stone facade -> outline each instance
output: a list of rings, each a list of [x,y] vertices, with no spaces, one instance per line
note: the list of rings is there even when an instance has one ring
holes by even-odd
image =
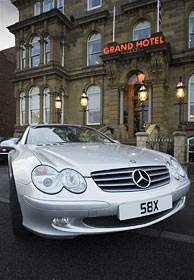
[[[160,129],[160,135],[172,137],[178,126],[178,109],[175,93],[175,88],[181,75],[187,91],[189,80],[194,73],[194,48],[188,48],[189,33],[188,29],[190,12],[194,9],[194,0],[162,0],[162,21],[159,34],[156,29],[157,13],[157,0],[117,0],[113,1],[103,0],[100,8],[87,11],[87,0],[72,1],[64,1],[64,15],[57,8],[57,0],[54,0],[54,8],[47,12],[43,13],[43,0],[40,0],[40,14],[34,17],[34,4],[38,1],[28,0],[12,0],[13,4],[19,9],[20,21],[8,29],[15,34],[17,55],[16,77],[13,81],[16,100],[16,119],[15,134],[20,134],[29,122],[29,112],[28,96],[30,88],[37,86],[40,91],[40,123],[43,123],[43,90],[48,87],[50,91],[50,123],[56,122],[57,118],[56,110],[54,106],[54,100],[60,90],[64,92],[64,105],[63,123],[71,123],[82,124],[82,114],[80,104],[80,98],[83,88],[87,89],[92,85],[97,85],[100,89],[100,125],[93,125],[98,128],[107,126],[111,128],[115,138],[124,141],[134,138],[135,134],[138,130],[138,124],[141,116],[140,107],[137,98],[138,84],[131,88],[129,82],[130,78],[139,73],[145,75],[145,82],[150,94],[147,122],[157,125]],[[144,41],[145,47],[139,47],[126,51],[120,52],[118,48],[116,52],[103,53],[104,47],[109,49],[125,42],[133,42],[133,29],[135,24],[143,19],[150,23],[151,37],[154,41]],[[97,32],[101,34],[101,63],[87,67],[87,44],[89,36]],[[30,41],[36,34],[40,39],[40,62],[38,67],[31,68],[29,62]],[[186,94],[183,107],[182,121],[188,137],[194,136],[194,122],[188,122],[188,94]],[[20,92],[24,92],[26,96],[26,112],[25,125],[21,126],[20,121]],[[50,42],[50,60],[48,64],[44,63],[44,35],[49,34]],[[26,45],[26,64],[24,69],[20,70],[20,47],[22,41]],[[113,10],[113,4],[116,5],[116,25],[115,42],[112,42]],[[63,38],[65,51],[64,66],[60,65],[60,46],[61,38]]]
[[[15,113],[16,111],[14,94],[14,90],[13,86],[11,82],[11,79],[13,79],[15,75],[16,59],[16,52],[14,47],[10,48],[2,51],[0,51],[0,109],[1,107],[0,114],[0,136],[6,137],[10,137],[13,136],[14,132],[15,118],[16,118]]]

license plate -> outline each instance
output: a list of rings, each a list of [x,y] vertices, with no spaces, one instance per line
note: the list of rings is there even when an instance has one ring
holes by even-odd
[[[170,194],[169,196],[165,196],[157,198],[144,201],[128,203],[119,205],[118,218],[120,220],[125,220],[129,219],[134,218],[145,216],[155,214],[169,209],[172,208],[172,197]]]

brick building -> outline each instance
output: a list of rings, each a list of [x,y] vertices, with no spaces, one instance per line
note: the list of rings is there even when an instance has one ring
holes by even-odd
[[[8,137],[13,136],[14,132],[14,128],[16,120],[16,110],[14,94],[14,88],[12,82],[11,84],[11,79],[15,76],[16,62],[16,54],[15,47],[11,47],[13,48],[6,49],[2,51],[0,51],[0,109],[0,136],[4,136]]]
[[[59,94],[62,99],[62,108],[60,116],[62,123],[82,123],[82,114],[80,104],[80,98],[83,88],[85,88],[89,101],[86,119],[87,124],[99,128],[111,128],[114,137],[122,141],[128,141],[133,139],[141,124],[141,112],[137,94],[143,79],[145,83],[149,93],[145,118],[147,125],[154,124],[159,128],[160,137],[171,137],[178,126],[179,107],[175,105],[177,101],[175,94],[175,88],[181,75],[187,91],[182,108],[182,123],[189,139],[194,136],[194,0],[161,0],[162,8],[162,23],[160,27],[160,32],[157,32],[157,0],[151,0],[82,0],[78,1],[56,0],[10,0],[19,9],[20,21],[8,28],[16,36],[17,59],[16,76],[13,81],[16,100],[16,119],[15,134],[20,134],[28,123],[52,123],[57,121],[57,114],[54,104],[55,99]],[[115,40],[113,36],[113,10],[114,4],[116,13],[115,26]]]

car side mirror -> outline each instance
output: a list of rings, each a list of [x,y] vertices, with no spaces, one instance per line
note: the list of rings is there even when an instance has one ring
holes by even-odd
[[[15,150],[15,146],[16,146],[13,142],[9,141],[5,141],[7,140],[3,141],[0,143],[0,147],[3,149],[10,150]]]

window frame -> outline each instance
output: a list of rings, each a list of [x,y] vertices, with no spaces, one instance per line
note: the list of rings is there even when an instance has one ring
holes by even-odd
[[[90,85],[87,90],[88,103],[87,110],[87,125],[100,125],[101,123],[101,90],[99,86],[97,85]],[[89,101],[90,95],[95,94],[99,93],[97,94],[99,94],[99,108],[91,109],[89,107]],[[98,111],[99,109],[100,119],[99,117],[99,122],[89,122],[89,117],[90,111]],[[99,91],[97,91],[89,92],[89,90],[93,87],[95,87],[99,89]]]
[[[102,36],[100,32],[95,32],[97,33],[93,33],[89,35],[87,42],[87,66],[94,66],[98,65],[102,63],[101,59],[99,58],[100,60],[100,62],[95,64],[91,64],[89,63],[90,61],[90,57],[92,57],[94,55],[99,54],[99,56],[102,54]],[[100,51],[91,53],[89,53],[89,43],[97,41],[100,40]],[[100,39],[95,39],[91,40],[92,36],[97,35],[99,34],[100,35]]]
[[[51,101],[50,96],[50,90],[49,88],[45,88],[43,94],[43,120],[44,124],[49,124],[50,120],[50,99]],[[46,106],[47,102],[46,101],[47,95],[48,97],[48,102],[49,106],[47,108]],[[46,112],[48,109],[48,114],[46,114]],[[47,121],[46,116],[48,116],[48,120]]]
[[[40,91],[38,87],[36,86],[35,86],[31,88],[29,92],[29,124],[38,124],[40,121]],[[39,112],[39,122],[32,123],[32,112],[36,110],[31,110],[31,97],[34,96],[37,95],[39,99],[38,98],[38,103],[39,109],[38,107],[36,112]],[[37,90],[38,91],[33,93],[33,89],[35,91],[36,88]]]
[[[190,36],[193,35],[193,42],[194,40],[194,30],[192,33],[191,30],[191,25],[190,21],[192,17],[194,20],[194,9],[193,9],[190,14],[189,17],[189,38],[188,42],[189,40],[188,44],[188,48],[194,48],[194,46],[192,47],[190,46],[192,41],[190,40]]]
[[[146,38],[150,38],[151,34],[151,25],[149,21],[145,19],[140,21],[139,21],[134,24],[133,29],[133,41],[142,40]],[[140,30],[146,29],[147,28],[143,28],[135,30],[135,27],[139,24],[143,22],[147,22],[149,25],[149,37],[145,36],[147,37],[135,39],[135,31]]]
[[[194,122],[194,117],[192,120],[190,117],[190,113],[191,111],[190,106],[191,108],[191,104],[192,102],[194,106],[194,100],[193,102],[189,101],[191,100],[191,80],[193,76],[193,80],[192,82],[194,85],[194,74],[192,74],[189,79],[188,84],[188,121],[190,122]],[[193,93],[194,95],[194,92]]]
[[[25,43],[21,43],[20,46],[20,70],[21,70],[25,69],[26,65],[26,48]]]
[[[35,3],[34,6],[34,16],[40,15],[41,3],[39,1]],[[36,8],[38,11],[39,12],[36,12]],[[39,7],[37,7],[37,6],[38,6]]]
[[[54,9],[54,0],[48,0],[48,1],[52,2],[52,8],[47,10],[45,10],[45,2],[46,0],[44,0],[43,3],[43,12],[47,12],[53,9]]]
[[[64,0],[57,0],[57,7],[62,14],[64,14]],[[63,5],[61,7],[59,4],[60,1],[63,1]],[[62,7],[62,12],[61,10]]]
[[[50,61],[50,52],[51,54],[50,49],[51,49],[50,46],[50,37],[49,36],[45,36],[44,39],[44,64],[48,64]],[[49,49],[47,52],[46,47],[48,43],[49,45]],[[49,53],[49,57],[48,59],[48,55]]]
[[[20,125],[23,126],[24,126],[26,122],[25,120],[26,116],[25,111],[26,107],[25,92],[20,92]],[[24,108],[22,111],[22,102],[24,99]]]
[[[40,37],[38,36],[34,36],[31,41],[30,46],[30,50],[29,54],[30,58],[30,68],[34,68],[39,66],[40,62]],[[38,54],[32,55],[32,52],[33,44],[35,44],[38,43],[39,45],[39,52]],[[39,61],[38,65],[34,66],[32,62],[32,59],[35,57],[39,57]],[[32,42],[36,39],[37,39],[37,43],[36,40],[34,43]]]
[[[100,4],[97,6],[91,7],[90,9],[90,1],[93,1],[91,0],[87,0],[87,11],[93,10],[98,8],[102,7],[102,0],[100,0]]]

